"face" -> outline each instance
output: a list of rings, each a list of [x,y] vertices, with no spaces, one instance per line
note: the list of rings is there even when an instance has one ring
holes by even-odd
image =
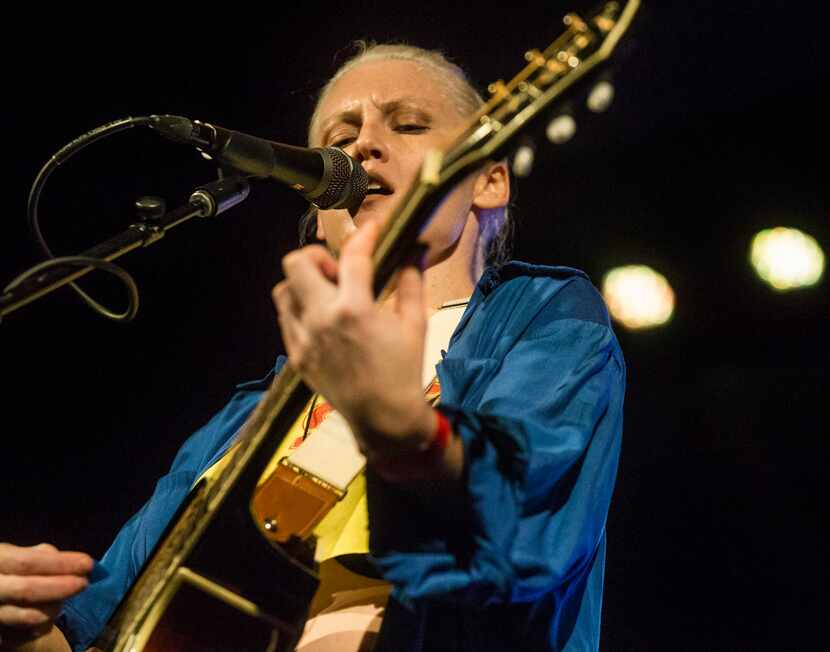
[[[450,98],[448,89],[437,74],[413,62],[389,59],[365,62],[348,71],[334,84],[320,106],[318,122],[312,128],[312,146],[338,146],[362,164],[370,178],[370,191],[353,218],[344,210],[322,210],[318,212],[318,237],[326,240],[331,249],[338,250],[343,238],[358,225],[367,220],[377,220],[383,225],[415,178],[426,153],[432,149],[445,150],[469,124]],[[454,189],[436,212],[422,238],[430,247],[430,256],[435,257],[440,250],[451,246],[459,237],[470,215],[474,192],[474,179],[470,178]]]

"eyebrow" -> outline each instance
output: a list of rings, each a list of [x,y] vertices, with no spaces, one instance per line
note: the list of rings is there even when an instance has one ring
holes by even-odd
[[[426,107],[430,104],[427,100],[414,96],[406,96],[381,103],[379,107],[385,117],[401,110],[411,110],[427,121],[431,121],[431,116]],[[321,142],[325,142],[333,128],[339,124],[360,125],[361,113],[359,107],[338,112],[326,119],[321,125]]]

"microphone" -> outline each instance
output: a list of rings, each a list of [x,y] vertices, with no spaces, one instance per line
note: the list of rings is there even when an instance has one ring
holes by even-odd
[[[277,143],[188,118],[170,115],[151,115],[149,126],[174,141],[193,145],[211,157],[242,172],[261,177],[274,179],[296,190],[319,209],[342,208],[354,211],[360,206],[367,192],[368,176],[361,165],[338,148],[306,148]]]

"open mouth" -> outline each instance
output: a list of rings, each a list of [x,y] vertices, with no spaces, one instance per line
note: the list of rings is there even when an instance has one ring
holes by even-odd
[[[389,195],[393,194],[393,190],[386,185],[383,181],[370,175],[366,195]]]

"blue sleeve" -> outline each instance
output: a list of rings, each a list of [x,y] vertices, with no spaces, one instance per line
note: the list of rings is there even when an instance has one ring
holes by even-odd
[[[446,357],[439,367],[442,395],[440,407],[465,445],[464,505],[447,510],[420,502],[389,485],[379,488],[378,513],[372,518],[374,559],[386,579],[394,583],[401,600],[447,599],[457,604],[486,605],[507,602],[531,602],[553,591],[567,590],[569,581],[588,576],[604,542],[604,527],[615,479],[621,439],[625,369],[621,351],[597,296],[597,317],[565,315],[555,301],[540,311],[502,359]],[[445,396],[460,397],[454,402],[445,402]]]
[[[91,645],[134,580],[173,516],[200,475],[224,454],[237,432],[260,399],[262,390],[268,385],[275,372],[272,371],[266,378],[241,385],[228,404],[213,417],[208,423],[191,435],[179,450],[168,473],[159,479],[152,495],[142,508],[126,522],[100,561],[96,562],[88,588],[65,603],[56,623],[66,637],[74,651],[84,651]],[[277,362],[277,371],[284,359]]]

